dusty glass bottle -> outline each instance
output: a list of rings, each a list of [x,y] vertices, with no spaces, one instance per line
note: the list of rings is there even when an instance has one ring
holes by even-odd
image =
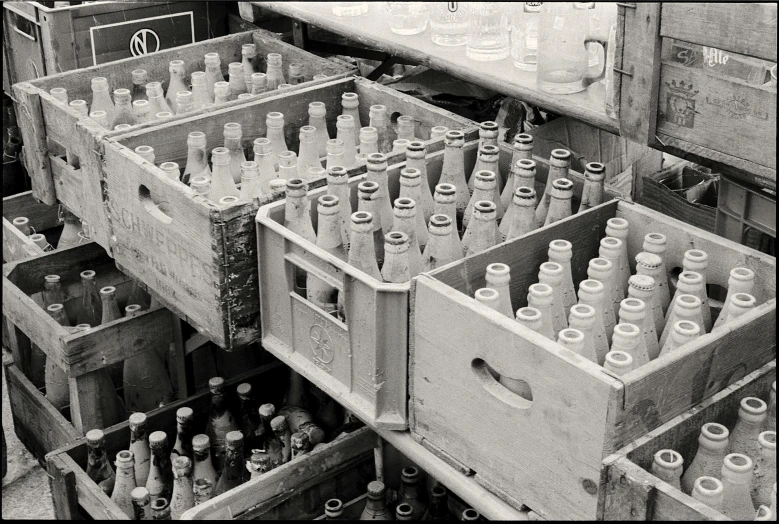
[[[312,446],[307,433],[303,432],[297,432],[292,434],[290,438],[291,454],[291,460],[298,458],[310,452],[312,448]]]
[[[617,301],[617,309],[618,307],[618,301],[627,294],[628,279],[623,279],[624,269],[627,268],[627,260],[623,258],[622,253],[624,243],[619,239],[608,236],[600,240],[599,253],[599,257],[604,258],[612,262],[613,266],[611,281],[612,283],[612,293],[614,298],[620,297]]]
[[[618,275],[621,281],[623,291],[627,289],[628,281],[631,274],[631,264],[628,255],[627,248],[628,244],[629,224],[627,220],[619,217],[608,218],[605,231],[606,237],[618,238],[621,242],[619,248],[619,263],[616,267],[620,268]]]
[[[151,453],[149,444],[146,417],[145,413],[132,413],[129,418],[130,439],[129,450],[134,454],[134,463],[135,481],[137,486],[145,486],[147,481],[151,464]]]
[[[584,304],[576,304],[571,307],[569,314],[569,328],[577,330],[581,332],[584,338],[583,343],[582,356],[597,364],[598,362],[598,351],[605,356],[608,351],[608,344],[604,337],[596,338],[595,328],[596,316],[595,309],[588,305]],[[596,342],[599,346],[596,350]]]
[[[213,168],[211,179],[211,186],[209,194],[209,199],[214,202],[218,202],[223,196],[231,196],[238,197],[239,193],[231,172],[231,153],[229,149],[225,147],[217,147],[212,149],[212,155],[211,159]]]
[[[515,208],[513,204],[515,194],[518,188],[523,187],[531,190],[535,193],[534,189],[536,172],[536,164],[532,159],[520,158],[517,161],[512,163],[512,168],[510,172],[509,178],[501,194],[501,202],[505,209],[505,214],[500,226],[500,231],[505,240],[511,225],[514,219]],[[515,148],[514,157],[522,157],[523,149],[517,149],[518,145],[515,140]],[[533,202],[534,207],[531,211],[532,216],[535,212],[535,202]],[[532,226],[535,227],[535,221],[534,216]],[[526,146],[526,144],[522,143],[518,146]],[[532,137],[530,146],[532,149]]]
[[[470,256],[485,250],[496,245],[499,241],[499,235],[496,222],[496,207],[494,203],[489,201],[479,201],[474,204],[474,209],[472,217],[472,222],[466,230],[463,236],[462,241],[463,247],[465,251],[465,256]]]
[[[386,502],[386,489],[384,484],[379,481],[373,481],[368,484],[367,490],[368,494],[365,507],[360,517],[360,520],[393,520],[392,514]]]
[[[180,115],[188,113],[194,111],[194,99],[193,94],[189,91],[178,91],[175,96],[176,104],[176,114]]]
[[[671,302],[670,289],[668,278],[668,268],[665,259],[665,255],[667,248],[667,239],[665,235],[658,233],[649,233],[645,235],[642,250],[645,252],[654,254],[660,257],[661,263],[656,276],[654,276],[658,290],[661,290],[658,294],[658,298],[662,309],[662,313],[665,314]],[[668,291],[661,291],[663,287]]]
[[[344,507],[342,501],[339,499],[328,499],[325,504],[325,520],[343,520],[343,513]]]
[[[681,294],[676,296],[669,316],[666,322],[659,340],[661,347],[664,345],[672,330],[675,322],[682,320],[686,320],[696,323],[700,328],[702,333],[704,330],[700,299],[693,295],[685,294]]]
[[[609,342],[605,327],[604,301],[605,299],[605,289],[602,283],[596,280],[588,279],[580,282],[578,290],[578,305],[587,305],[594,309],[596,318],[594,329],[595,346],[599,364],[604,366],[605,350],[607,353]]]
[[[369,181],[358,183],[358,207],[357,211],[370,213],[374,217],[372,222],[373,226],[374,247],[377,263],[382,266],[384,259],[384,240],[385,236],[381,226],[381,218],[377,211],[377,201],[376,197],[379,190],[378,183]],[[349,215],[349,224],[351,224],[351,212]],[[342,209],[341,217],[346,210]]]
[[[446,215],[451,220],[451,229],[450,240],[452,260],[457,260],[463,257],[464,252],[457,226],[457,215],[456,208],[457,188],[451,184],[441,183],[436,186],[434,197],[435,204],[433,213]]]
[[[155,120],[154,119],[154,115],[151,113],[152,107],[148,100],[136,100],[132,102],[132,109],[135,121],[139,124]]]
[[[401,472],[401,483],[399,493],[399,501],[410,506],[413,510],[413,514],[419,517],[424,514],[425,504],[420,491],[420,473],[417,467],[404,467]]]
[[[159,351],[155,350],[160,344],[156,342],[155,347],[124,360],[121,364],[124,401],[127,409],[132,412],[147,412],[174,401],[174,396],[170,376],[166,370],[165,362]],[[127,316],[132,316],[134,307],[128,306]]]
[[[174,60],[169,62],[169,69],[170,77],[167,90],[165,94],[165,99],[172,112],[177,114],[181,112],[178,108],[177,94],[182,91],[189,91],[184,79],[186,74],[185,65],[184,61],[180,60]]]
[[[391,231],[394,218],[388,187],[387,166],[387,158],[384,154],[378,153],[368,155],[367,170],[367,180],[378,184],[378,191],[375,197],[376,203],[376,211],[383,231],[385,235]]]
[[[151,509],[151,499],[149,494],[145,487],[141,486],[132,490],[131,495],[133,510],[133,515],[131,518],[135,520],[152,520]]]
[[[350,115],[339,115],[336,120],[337,138],[343,141],[344,145],[343,164],[346,169],[351,169],[356,167],[355,159],[357,152],[355,144],[355,126],[353,117]]]
[[[211,458],[211,452],[210,438],[204,434],[194,435],[192,440],[192,444],[194,464],[194,471],[193,476],[195,483],[200,479],[208,480],[215,487],[217,480],[217,473]]]
[[[523,186],[516,189],[512,203],[512,207],[506,214],[501,224],[501,228],[505,227],[506,235],[504,240],[509,240],[526,234],[537,228],[534,215],[536,202],[536,190]]]
[[[172,520],[179,520],[184,512],[195,506],[192,473],[192,462],[190,458],[183,456],[179,456],[172,460],[172,465],[174,480],[170,504],[171,516]]]
[[[113,491],[116,478],[105,451],[104,442],[104,434],[102,430],[96,429],[88,431],[85,436],[87,445],[88,457],[86,473],[103,491],[106,495],[110,496]]]
[[[382,277],[385,282],[392,283],[407,283],[414,275],[410,271],[410,265],[409,248],[410,244],[408,235],[400,231],[391,231],[385,238],[385,245],[384,250],[385,256],[381,271]]]
[[[359,129],[359,153],[367,155],[373,153],[378,153],[378,134],[376,128],[368,126],[366,126]]]
[[[270,91],[276,90],[279,86],[279,85],[287,83],[285,79],[282,67],[282,56],[278,53],[268,53],[266,58],[267,68],[266,72],[267,78],[267,89]]]
[[[217,471],[221,471],[223,467],[226,450],[226,445],[225,440],[228,433],[239,430],[238,426],[232,414],[226,405],[226,401],[224,387],[224,379],[220,377],[214,377],[209,380],[209,388],[211,392],[211,402],[208,422],[206,428],[206,433],[210,439],[212,459],[215,467]]]
[[[373,227],[373,215],[368,212],[359,211],[352,214],[351,219],[351,229],[350,244],[348,256],[348,263],[378,280],[382,280],[376,259],[374,244]]]
[[[393,209],[394,219],[392,227],[392,231],[399,231],[405,233],[408,237],[409,245],[408,254],[411,276],[415,276],[421,272],[422,266],[422,258],[418,234],[419,226],[417,218],[418,213],[415,200],[408,198],[399,198],[395,200]],[[385,248],[386,250],[386,238],[391,233],[385,233]],[[387,255],[385,250],[385,263]]]
[[[724,488],[722,483],[718,478],[711,476],[699,476],[694,482],[694,486],[691,492],[691,496],[697,500],[716,510],[721,512],[722,504],[724,499],[723,494]]]
[[[131,77],[133,86],[131,92],[131,98],[133,102],[140,100],[148,100],[145,87],[148,82],[148,75],[146,70],[142,69],[138,69],[131,72]]]
[[[270,182],[278,177],[274,165],[272,146],[270,139],[266,138],[256,138],[253,143],[254,161],[257,162],[260,176],[260,188],[263,194],[270,194]]]
[[[509,285],[510,279],[510,269],[508,265],[500,263],[494,263],[487,266],[485,278],[487,288],[494,289],[499,292],[500,297],[499,304],[499,311],[511,318],[515,317],[511,298]]]
[[[621,351],[610,351],[605,357],[603,366],[605,370],[609,371],[619,376],[624,375],[634,369],[633,360],[632,356],[628,353]]]
[[[267,74],[260,72],[256,72],[251,75],[251,94],[256,95],[264,93],[268,91],[267,84]]]
[[[463,227],[467,228],[470,222],[474,204],[479,201],[490,201],[494,203],[496,207],[496,219],[500,220],[501,217],[499,200],[495,203],[496,174],[492,171],[484,170],[476,171],[473,176],[476,180],[474,187],[473,193],[463,214]]]
[[[648,356],[644,348],[640,343],[642,336],[641,330],[633,324],[617,324],[614,329],[614,333],[611,346],[611,351],[621,351],[630,354],[633,360],[634,367],[637,368],[649,362]]]
[[[224,104],[230,101],[231,97],[230,86],[228,82],[224,81],[219,81],[214,84],[214,105],[219,105]]]
[[[440,485],[436,485],[431,491],[431,496],[430,503],[422,518],[423,521],[436,520],[452,520],[452,517],[449,511],[448,504],[448,492],[446,488]]]
[[[728,309],[728,322],[733,322],[739,317],[748,312],[756,307],[756,299],[751,295],[747,293],[737,293],[732,296]]]
[[[333,167],[345,167],[344,156],[345,150],[343,140],[336,138],[327,140],[326,147],[327,156],[326,159],[326,169],[329,169]]]
[[[279,165],[278,156],[281,153],[288,151],[284,133],[284,115],[279,112],[269,112],[266,116],[267,138],[271,141],[272,151],[272,158],[274,166],[277,170]]]
[[[660,349],[657,335],[654,329],[654,324],[651,319],[647,319],[647,307],[643,300],[632,298],[626,298],[620,302],[620,306],[618,314],[618,321],[621,323],[629,323],[634,325],[642,331],[641,341],[639,342],[642,352],[645,348],[650,361],[658,357],[660,353]]]
[[[751,492],[753,502],[755,506],[771,506],[772,502],[771,497],[773,487],[776,483],[776,431],[763,431],[758,436],[758,454],[754,460],[755,466],[754,477]]]
[[[92,102],[89,108],[89,112],[100,111],[105,111],[107,114],[108,129],[113,129],[113,124],[115,113],[115,107],[109,93],[108,79],[104,77],[95,77],[91,79],[92,97]]]
[[[445,136],[445,148],[443,164],[439,184],[450,184],[456,187],[457,193],[456,203],[457,217],[457,228],[463,230],[462,219],[470,198],[468,187],[465,176],[463,151],[464,141],[464,134],[459,131],[448,131]]]
[[[173,489],[173,472],[171,467],[167,435],[162,431],[154,431],[149,436],[149,444],[151,452],[151,464],[147,481],[145,486],[152,498],[163,497],[169,500]]]
[[[193,131],[188,134],[187,142],[188,150],[186,165],[182,179],[183,183],[188,184],[191,178],[197,176],[202,176],[211,177],[211,172],[208,166],[206,147],[206,138],[204,133],[199,131]]]
[[[748,456],[737,453],[731,453],[726,456],[723,462],[721,473],[721,478],[723,486],[723,502],[721,512],[726,516],[734,520],[754,520],[755,514],[755,508],[751,498],[750,489],[753,477],[753,462]]]
[[[605,168],[604,164],[597,162],[591,162],[586,164],[585,169],[585,180],[580,204],[577,213],[580,213],[601,204],[603,200],[603,196],[605,175]]]
[[[88,324],[93,327],[100,325],[102,316],[102,304],[95,279],[95,271],[91,270],[87,270],[80,273],[82,286],[80,302],[80,306],[77,312],[77,324]]]
[[[203,108],[205,104],[213,103],[213,99],[208,90],[207,85],[206,73],[201,71],[196,71],[191,74],[192,90],[192,110],[198,110]]]
[[[568,217],[572,215],[572,208],[573,184],[570,180],[564,179],[559,179],[552,182],[551,198],[544,225],[548,225]]]
[[[326,123],[326,107],[324,103],[319,101],[309,103],[308,108],[309,121],[308,124],[316,129],[316,149],[318,157],[323,157],[327,155],[327,142],[330,138]]]
[[[269,454],[261,451],[253,453],[247,465],[247,469],[250,473],[250,480],[261,476],[272,469],[271,459]]]
[[[677,282],[676,291],[673,298],[672,303],[675,303],[676,298],[681,295],[686,294],[694,295],[702,301],[706,296],[704,285],[704,280],[701,274],[694,271],[687,270],[680,272]],[[666,315],[666,325],[673,312],[673,309],[670,307]],[[705,318],[704,320],[704,327],[705,325]]]
[[[239,95],[247,92],[248,91],[244,75],[244,69],[241,62],[232,62],[228,64],[228,82],[230,86],[231,100],[235,100]]]
[[[217,82],[222,82],[225,80],[221,70],[221,60],[218,53],[214,52],[205,54],[204,58],[206,78],[206,86],[210,100],[214,100],[215,95],[214,92],[214,84]]]
[[[718,423],[710,422],[703,425],[698,440],[698,448],[690,464],[681,479],[681,488],[685,493],[692,494],[697,479],[703,476],[720,477],[723,461],[728,452],[729,444],[729,431],[725,426]]]
[[[349,244],[349,237],[352,211],[348,183],[348,177],[346,169],[340,166],[328,167],[327,178],[327,194],[338,197],[338,212],[341,238],[343,247],[347,248]]]
[[[551,287],[553,291],[552,304],[552,322],[554,333],[556,338],[559,331],[568,327],[567,314],[564,304],[563,291],[563,267],[559,264],[552,262],[545,262],[540,265],[538,279],[540,283],[545,284]]]
[[[151,113],[155,115],[160,112],[169,112],[173,115],[173,111],[165,98],[161,83],[159,82],[150,82],[146,84],[146,93],[151,106]]]
[[[447,215],[441,214],[435,214],[430,218],[428,234],[429,232],[428,242],[422,254],[422,272],[430,271],[455,260],[452,245],[451,234],[452,236],[452,221]],[[458,260],[462,253],[461,250],[457,255]]]
[[[541,328],[537,332],[553,341],[556,340],[553,323],[553,311],[552,307],[553,295],[553,290],[549,285],[540,283],[529,285],[527,298],[528,306],[540,312],[541,316]]]
[[[420,204],[422,200],[421,179],[421,175],[420,171],[414,168],[407,167],[400,170],[400,192],[399,196],[402,198],[411,198],[416,204],[417,209],[416,218],[416,235],[421,251],[426,246],[428,239],[427,224],[429,220],[429,216],[425,216],[424,212]]]
[[[228,432],[225,439],[226,449],[224,468],[214,491],[214,496],[217,496],[238,486],[244,482],[243,478],[245,470],[244,459],[244,438],[242,433],[236,430]]]
[[[683,467],[683,458],[678,452],[668,449],[664,449],[656,452],[654,458],[651,468],[652,473],[659,478],[677,489],[681,489],[680,483]]]
[[[280,448],[281,460],[281,464],[289,462],[291,458],[291,432],[287,420],[283,415],[279,415],[271,420],[271,428],[277,439]]]
[[[406,167],[419,170],[421,178],[420,188],[421,196],[419,200],[426,222],[434,212],[435,203],[432,195],[428,176],[426,159],[427,151],[425,143],[421,141],[411,141],[406,151]]]
[[[702,287],[696,292],[696,296],[701,299],[701,303],[704,327],[707,334],[712,329],[712,318],[711,311],[707,295],[707,288],[708,280],[707,276],[708,270],[708,254],[700,249],[692,249],[685,252],[682,264],[684,271],[694,271],[701,275],[702,281]]]
[[[171,452],[170,460],[173,463],[177,457],[186,457],[192,460],[193,456],[192,439],[194,435],[194,413],[192,409],[188,407],[181,407],[176,412],[176,416],[177,426],[175,443]]]
[[[346,92],[341,95],[342,115],[349,115],[353,117],[355,129],[359,129],[363,127],[359,113],[359,97],[357,93],[351,92]],[[355,145],[359,145],[359,137],[355,134]]]
[[[767,404],[762,400],[756,397],[746,397],[741,400],[738,415],[738,420],[730,435],[730,441],[729,452],[743,454],[749,457],[754,462],[758,454],[759,445],[758,441],[758,437],[762,430],[762,426],[767,414]]]
[[[493,289],[487,288],[482,288],[477,290],[474,294],[474,298],[479,302],[483,304],[496,311],[499,311],[499,307],[500,299],[499,292]]]
[[[571,328],[567,328],[559,331],[557,342],[562,346],[572,351],[578,355],[584,355],[584,350],[585,346],[584,335],[581,331]]]
[[[114,97],[115,109],[112,126],[123,124],[135,125],[137,123],[133,111],[131,95],[130,90],[121,88],[114,91]]]
[[[381,153],[387,153],[391,151],[392,145],[392,137],[390,136],[387,109],[385,105],[376,104],[369,107],[369,126],[374,128],[377,130],[378,142],[378,151]],[[357,124],[355,121],[355,128],[357,128]]]
[[[572,253],[572,244],[565,240],[559,239],[550,242],[548,250],[548,256],[549,262],[553,262],[558,264],[563,268],[562,283],[563,306],[565,307],[566,317],[569,315],[571,306],[575,305],[577,301],[575,287],[573,281],[571,265]]]
[[[604,325],[609,342],[611,341],[614,325],[616,325],[617,315],[619,308],[621,296],[616,288],[615,276],[614,271],[615,266],[611,260],[599,257],[590,260],[587,271],[588,278],[594,280],[600,281],[604,288],[604,301],[603,305]]]
[[[284,226],[291,231],[295,233],[311,243],[316,243],[316,235],[313,228],[309,206],[309,201],[307,195],[307,184],[299,179],[287,180]]]
[[[242,383],[237,386],[236,391],[240,404],[240,430],[244,436],[244,447],[249,450],[260,449],[264,446],[264,428],[258,412],[258,407],[255,403],[252,385],[248,383]]]
[[[501,199],[501,189],[504,184],[503,176],[500,171],[498,162],[499,156],[499,148],[495,145],[487,143],[482,143],[479,148],[477,160],[468,180],[468,189],[470,194],[474,193],[476,181],[475,175],[480,171],[492,171],[495,175],[495,186],[493,190],[494,195],[489,199],[496,203],[500,212],[498,218],[502,218],[504,210]]]
[[[713,329],[721,326],[727,321],[729,314],[729,307],[733,296],[737,293],[746,293],[751,294],[754,287],[754,280],[755,276],[754,271],[743,267],[732,268],[729,274],[727,293],[726,298],[720,313],[713,325]]]
[[[268,403],[260,406],[259,410],[259,414],[264,426],[265,444],[265,448],[271,460],[271,468],[279,466],[282,462],[281,444],[272,428],[272,421],[276,416],[276,411],[274,405]]]
[[[655,296],[655,279],[646,275],[634,275],[629,278],[628,297],[643,300],[649,311],[646,317],[654,321],[655,332],[659,337],[662,333],[664,325],[664,320],[661,307],[659,301]],[[659,344],[661,348],[663,344]]]
[[[292,151],[285,151],[278,155],[279,166],[278,175],[279,178],[288,180],[298,178],[298,170],[297,172],[298,159],[296,153]]]
[[[298,176],[300,178],[306,178],[308,173],[308,168],[313,167],[323,168],[317,152],[318,145],[317,141],[316,128],[309,125],[306,126],[301,126],[299,132]]]
[[[115,485],[111,495],[111,499],[128,517],[132,519],[134,515],[132,500],[132,492],[136,487],[136,483],[134,469],[134,457],[131,451],[124,450],[117,453],[115,465],[116,465],[116,476]]]
[[[230,165],[230,173],[235,184],[241,183],[241,165],[246,159],[242,144],[242,127],[240,123],[232,122],[224,124],[223,131],[224,145],[229,151]],[[237,194],[231,196],[238,196]]]
[[[561,178],[567,179],[571,161],[571,155],[570,151],[563,149],[554,149],[551,153],[545,191],[538,204],[535,215],[537,228],[545,224],[551,201],[552,195],[552,185],[554,181]]]

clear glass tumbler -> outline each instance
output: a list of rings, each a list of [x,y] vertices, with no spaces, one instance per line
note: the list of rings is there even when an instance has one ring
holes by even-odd
[[[424,2],[387,2],[390,21],[390,28],[393,33],[400,35],[413,35],[421,33],[427,28],[428,20],[428,13]]]
[[[351,17],[366,14],[368,10],[368,2],[334,2],[332,6],[332,12],[335,16],[346,17]]]
[[[467,10],[465,6],[462,2],[434,2],[427,4],[431,33],[431,38],[434,44],[445,46],[458,46],[467,44],[469,27]]]
[[[512,6],[510,22],[510,52],[516,67],[526,71],[535,71],[537,66],[538,42],[538,30],[541,6],[542,2],[524,2]]]
[[[498,2],[468,2],[469,12],[469,30],[466,54],[468,58],[479,61],[496,61],[508,58],[509,54],[509,37],[506,4]]]

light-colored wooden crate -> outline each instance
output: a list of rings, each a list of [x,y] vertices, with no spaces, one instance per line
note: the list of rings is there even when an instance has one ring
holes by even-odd
[[[121,319],[83,331],[59,325],[44,309],[42,295],[44,276],[55,273],[60,276],[65,299],[65,310],[73,325],[81,294],[80,272],[89,269],[94,270],[99,288],[110,285],[117,287],[117,299],[121,306],[125,303],[132,287],[132,281],[118,270],[109,256],[94,242],[60,251],[49,252],[33,258],[3,265],[3,311],[7,320],[9,333],[17,343],[11,347],[16,369],[27,370],[27,357],[31,343],[36,345],[65,371],[71,382],[71,401],[69,408],[70,422],[63,416],[40,421],[36,414],[43,411],[52,412],[51,404],[44,408],[28,409],[25,402],[18,405],[21,409],[14,415],[27,422],[27,428],[34,428],[42,424],[58,427],[65,423],[78,434],[83,434],[90,429],[104,426],[98,404],[96,371],[146,351],[160,350],[167,352],[170,343],[175,342],[180,362],[170,362],[176,366],[180,392],[186,393],[186,375],[183,368],[183,348],[177,320],[165,309],[160,307],[144,311],[136,317]],[[49,436],[22,428],[22,431],[37,437],[33,450],[39,458],[62,443]],[[40,400],[30,391],[27,396]]]
[[[108,207],[113,228],[112,251],[118,265],[129,274],[143,282],[158,295],[164,304],[196,327],[218,345],[230,349],[257,340],[259,336],[259,305],[254,217],[258,206],[242,200],[231,206],[216,206],[180,182],[173,182],[133,152],[138,145],[154,145],[157,162],[177,161],[182,168],[186,162],[188,132],[196,130],[205,132],[209,150],[223,144],[223,125],[229,122],[241,122],[244,142],[250,152],[253,140],[266,134],[266,113],[280,110],[285,116],[285,133],[288,146],[297,151],[299,128],[308,123],[308,103],[321,100],[329,109],[327,119],[331,136],[335,136],[334,122],[340,113],[341,94],[354,91],[359,95],[361,119],[367,124],[370,105],[385,104],[389,112],[413,116],[418,124],[417,134],[427,140],[432,126],[445,125],[451,128],[473,128],[473,122],[367,80],[356,78],[344,78],[255,101],[243,106],[223,109],[109,140],[104,143],[104,168]],[[443,138],[427,141],[430,150],[443,148]],[[155,207],[154,202],[167,202],[168,216]],[[323,177],[312,182],[312,187],[326,183]],[[390,156],[390,161],[405,156],[397,153]]]
[[[524,504],[545,518],[595,518],[601,460],[606,456],[692,407],[775,357],[776,287],[775,258],[702,231],[636,204],[615,200],[414,279],[409,359],[412,432],[422,443],[463,468],[514,505]],[[684,251],[694,248],[709,253],[708,283],[726,287],[731,268],[742,265],[755,271],[758,308],[716,332],[702,336],[684,348],[619,377],[470,298],[484,284],[486,265],[497,262],[510,265],[513,309],[525,306],[528,286],[536,282],[539,264],[547,260],[548,243],[561,238],[573,243],[572,269],[575,285],[586,277],[587,262],[597,254],[607,219],[617,216],[629,221],[628,253],[631,259],[640,251],[645,233],[660,232],[668,237],[666,260],[669,270],[681,266]],[[492,378],[484,363],[499,373],[527,381],[533,393],[532,404],[510,393]]]
[[[165,90],[169,79],[168,65],[171,60],[184,60],[186,74],[204,70],[204,54],[211,52],[219,53],[224,74],[230,62],[241,61],[241,44],[254,43],[257,49],[257,68],[264,70],[265,55],[272,52],[281,53],[285,66],[294,61],[302,63],[304,76],[308,81],[291,89],[320,84],[325,80],[312,80],[314,74],[325,74],[330,79],[352,75],[352,69],[309,53],[276,39],[272,33],[259,30],[230,35],[159,52],[151,56],[135,57],[19,83],[13,86],[19,124],[24,142],[26,166],[31,178],[33,194],[40,201],[52,205],[59,201],[79,217],[87,221],[92,228],[91,237],[110,252],[111,222],[105,211],[101,148],[101,141],[107,137],[115,137],[124,133],[104,129],[88,117],[84,117],[49,94],[51,88],[64,87],[68,92],[69,100],[82,99],[91,102],[91,78],[99,76],[107,77],[110,90],[132,87],[131,71],[140,68],[147,70],[149,81],[161,81]],[[244,101],[236,100],[225,104],[168,119],[168,124],[190,118],[194,115],[246,105]],[[133,130],[146,130],[157,127],[160,123],[153,121],[133,126]],[[78,167],[70,166],[62,155],[64,151],[78,159]],[[275,96],[273,91],[256,96],[260,99]]]
[[[659,520],[683,521],[690,520],[730,520],[722,514],[654,476],[651,471],[654,454],[661,449],[673,449],[682,455],[686,468],[690,464],[698,447],[699,430],[705,423],[714,422],[722,424],[732,430],[736,422],[741,398],[756,397],[768,401],[772,382],[776,381],[776,361],[774,360],[724,389],[687,412],[676,417],[604,459],[601,482],[599,519],[640,521]]]

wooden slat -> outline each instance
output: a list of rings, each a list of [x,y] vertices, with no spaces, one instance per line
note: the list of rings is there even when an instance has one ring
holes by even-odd
[[[686,3],[667,2],[662,4],[662,12],[661,35],[665,37],[676,38],[693,43],[763,59],[773,62],[777,62],[777,4],[759,3]]]
[[[75,474],[64,462],[61,456],[53,454],[47,457],[47,472],[49,476],[49,482],[55,518],[58,520],[80,520],[83,518],[78,510],[78,500],[76,486]]]
[[[17,103],[17,118],[24,145],[25,166],[31,178],[33,195],[42,202],[48,205],[56,205],[56,192],[50,171],[48,159],[48,150],[45,140],[45,128],[38,90],[27,82],[13,85],[14,97]]]
[[[64,466],[70,469],[73,473],[75,477],[76,490],[79,503],[86,513],[98,520],[130,520],[128,516],[105,494],[101,488],[96,485],[86,473],[71,457],[64,453],[58,455]]]

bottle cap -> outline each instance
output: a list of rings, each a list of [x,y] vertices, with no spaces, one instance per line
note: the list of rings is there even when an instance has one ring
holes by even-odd
[[[225,441],[227,447],[231,449],[238,449],[243,447],[244,441],[244,437],[241,431],[231,431],[226,434]]]
[[[172,466],[174,474],[178,477],[187,475],[192,472],[192,461],[188,457],[184,456],[178,456],[172,459]]]
[[[635,259],[637,264],[647,269],[656,269],[662,267],[662,259],[659,255],[643,251],[636,255]]]
[[[287,421],[285,417],[280,415],[281,416],[277,416],[271,420],[271,427],[274,432],[277,433],[286,431],[288,427]]]
[[[385,493],[385,486],[382,482],[378,481],[371,481],[368,485],[367,490],[368,496],[372,498],[376,498],[383,497]]]
[[[155,449],[163,449],[167,447],[167,437],[164,431],[154,431],[149,436],[149,442],[150,448]]]
[[[198,434],[193,437],[192,442],[192,447],[194,451],[204,451],[210,448],[210,440],[207,434]]]
[[[249,399],[252,393],[252,388],[251,384],[247,383],[242,383],[237,386],[236,391],[239,397],[245,400]]]
[[[145,487],[136,487],[131,491],[131,495],[132,501],[141,506],[148,504],[150,501],[150,495],[148,491]]]
[[[177,422],[181,424],[192,422],[194,415],[193,409],[189,407],[182,407],[177,410],[176,415]]]
[[[87,432],[85,436],[88,444],[93,447],[97,446],[102,445],[104,438],[104,434],[102,430],[96,429],[92,429]]]
[[[260,416],[264,419],[275,416],[276,411],[274,405],[269,403],[267,403],[260,406],[258,411]]]
[[[212,377],[208,383],[212,394],[222,394],[225,382],[224,378],[220,377]]]
[[[655,281],[653,277],[646,275],[631,275],[628,281],[631,288],[642,291],[650,291],[654,290],[655,286]]]

